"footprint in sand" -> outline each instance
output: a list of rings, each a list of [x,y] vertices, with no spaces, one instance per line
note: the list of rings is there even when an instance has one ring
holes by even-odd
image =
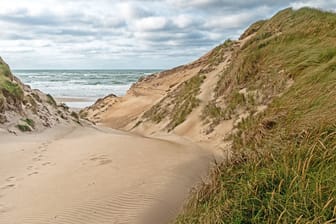
[[[99,161],[99,165],[104,165],[108,164],[112,162],[112,160],[108,159],[104,159]]]
[[[0,204],[0,214],[1,214],[5,213],[9,211],[9,208],[2,204]]]
[[[15,177],[13,176],[9,177],[5,180],[8,182],[16,180],[15,179]]]
[[[44,149],[48,147],[48,145],[52,142],[48,141],[46,142],[41,144],[38,148],[38,149],[42,150],[40,149]]]
[[[42,152],[46,151],[46,147],[48,146],[39,146],[38,149],[39,150]]]
[[[97,156],[94,156],[89,159],[92,161],[98,162],[98,165],[105,165],[110,163],[112,162],[111,158],[110,160],[107,155],[101,155]]]
[[[45,162],[41,164],[43,165],[41,166],[46,166],[52,163],[50,162]]]
[[[34,171],[36,172],[29,173],[28,176],[30,176],[38,174],[38,172]]]
[[[32,166],[29,166],[25,169],[30,170],[31,170],[35,167]]]
[[[41,161],[43,157],[43,155],[39,154],[39,155],[33,158],[33,161]]]
[[[0,188],[3,190],[15,187],[15,184],[9,184],[7,185],[6,185]]]

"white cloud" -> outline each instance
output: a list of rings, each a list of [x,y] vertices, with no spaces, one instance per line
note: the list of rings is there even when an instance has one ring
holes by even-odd
[[[304,7],[310,7],[319,8],[331,11],[335,11],[336,9],[336,0],[320,0],[318,1],[314,0],[311,0],[307,1],[300,1],[294,2],[290,4],[294,9],[298,9]]]
[[[217,4],[221,2],[220,0],[168,0],[169,3],[172,4],[180,6],[189,7],[187,6],[198,7],[208,6],[213,4]]]
[[[248,21],[252,17],[246,14],[238,14],[236,15],[230,15],[224,16],[226,15],[216,18],[214,18],[206,22],[205,25],[208,29],[223,29],[234,28],[238,28]]]
[[[336,8],[336,0],[282,0],[250,0],[246,1],[238,0],[97,0],[93,1],[81,0],[14,0],[8,1],[0,0],[0,54],[13,68],[107,68],[152,67],[156,68],[165,67],[170,67],[186,63],[202,55],[225,39],[237,37],[248,25],[257,20],[267,18],[280,9],[291,6],[296,8],[304,6],[311,6],[331,10]]]
[[[189,26],[193,24],[193,19],[192,17],[188,15],[185,15],[181,14],[183,15],[178,15],[173,18],[173,23],[179,28],[184,29],[182,28],[187,28]]]
[[[161,30],[165,28],[168,24],[168,19],[164,17],[146,17],[148,18],[143,18],[136,21],[135,22],[136,29],[139,31],[150,31]]]

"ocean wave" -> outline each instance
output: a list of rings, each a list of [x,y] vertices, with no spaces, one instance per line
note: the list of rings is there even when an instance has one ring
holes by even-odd
[[[139,77],[157,72],[157,70],[85,70],[71,70],[67,71],[63,70],[57,71],[52,70],[26,71],[18,71],[20,70],[14,72],[22,81],[30,85],[32,88],[39,89],[56,97],[84,97],[92,99],[93,101],[112,93],[120,96],[124,95],[131,85],[139,79]]]

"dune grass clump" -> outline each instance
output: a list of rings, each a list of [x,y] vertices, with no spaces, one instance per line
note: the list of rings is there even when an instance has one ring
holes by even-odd
[[[187,116],[191,113],[193,109],[199,106],[200,101],[197,97],[200,91],[200,87],[203,82],[206,76],[199,74],[184,83],[178,90],[175,94],[174,106],[171,112],[172,112],[170,116],[171,117],[171,121],[168,126],[168,129],[171,130],[175,128],[177,126],[185,121]]]
[[[234,43],[235,42],[230,39],[228,39],[224,41],[224,43],[218,46],[213,50],[209,56],[208,60],[208,64],[211,66],[215,66],[219,64],[224,61],[224,55],[227,50],[231,48],[231,47]]]
[[[0,58],[0,97],[2,96],[6,97],[9,96],[17,100],[22,100],[24,96],[24,94],[22,88],[16,83],[15,83],[12,75],[8,65]]]
[[[251,114],[257,112],[256,104],[258,106],[258,99],[257,101],[258,96],[257,92],[249,92],[243,93],[236,91],[232,92],[225,101],[224,105],[220,106],[215,103],[216,99],[211,101],[204,107],[202,111],[201,118],[205,124],[210,124],[211,130],[221,122],[225,120],[229,120],[238,118],[240,113],[244,112],[248,112]]]
[[[1,59],[3,58],[0,58],[0,75],[1,73],[0,77],[1,76],[3,75],[4,77],[11,78],[12,76],[11,72],[8,65]]]
[[[148,119],[154,122],[155,123],[160,123],[163,119],[167,117],[168,112],[165,107],[162,106],[162,102],[164,101],[161,101],[157,104],[156,104],[150,108],[151,109],[145,112],[143,117]],[[138,121],[138,125],[140,124]]]
[[[217,89],[217,96],[228,99],[244,88],[257,89],[265,95],[263,103],[268,102],[268,108],[261,113],[242,120],[231,135],[233,155],[229,162],[216,166],[209,177],[209,181],[205,183],[197,190],[183,212],[175,223],[336,223],[336,217],[336,65],[335,49],[336,39],[336,15],[332,13],[306,8],[295,11],[288,8],[264,23],[243,49],[236,53],[235,59],[228,71],[221,79]],[[246,101],[238,100],[236,105],[244,105]],[[294,82],[287,86],[289,78]]]
[[[19,124],[15,126],[22,132],[29,132],[33,130],[28,126],[29,125],[24,124]]]
[[[21,131],[24,132],[28,132],[32,131],[35,127],[35,121],[29,118],[24,118],[26,119],[22,119],[20,120],[24,123],[20,123],[15,126]]]
[[[22,88],[17,84],[15,83],[13,83],[9,81],[5,81],[2,86],[5,90],[6,90],[12,95],[22,100],[24,95]]]
[[[48,103],[54,107],[57,107],[57,103],[53,97],[49,94],[45,95],[47,96],[47,103]]]
[[[215,124],[217,125],[221,121],[224,116],[223,113],[224,113],[223,109],[218,106],[213,102],[211,101],[203,108],[201,116],[202,120],[206,123],[208,123],[211,121]]]
[[[29,118],[22,118],[20,123],[15,126],[21,131],[24,132],[31,132],[35,127],[35,121]]]
[[[28,118],[21,120],[23,121],[29,125],[30,127],[35,128],[35,124],[34,120]]]
[[[180,124],[184,122],[186,118],[192,111],[195,108],[199,105],[200,101],[197,97],[199,93],[201,85],[206,77],[204,75],[198,74],[182,84],[177,89],[151,108],[150,110],[146,111],[143,117],[152,121],[156,123],[160,123],[163,119],[168,118],[170,121],[166,128],[170,131]],[[168,105],[163,104],[163,102],[166,102],[169,101]]]
[[[79,120],[80,117],[79,117],[78,113],[77,113],[74,111],[72,111],[70,115],[77,120]]]

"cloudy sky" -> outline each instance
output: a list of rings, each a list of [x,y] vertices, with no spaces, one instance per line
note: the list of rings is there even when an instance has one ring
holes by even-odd
[[[77,68],[88,69],[114,69],[167,68],[187,63],[197,58],[228,38],[237,38],[248,25],[257,20],[270,17],[279,10],[288,7],[298,8],[304,6],[309,6],[332,10],[336,10],[336,0],[302,0],[298,1],[274,0],[113,0],[0,0],[0,55],[15,69],[41,69],[45,68],[60,69],[73,69]]]

